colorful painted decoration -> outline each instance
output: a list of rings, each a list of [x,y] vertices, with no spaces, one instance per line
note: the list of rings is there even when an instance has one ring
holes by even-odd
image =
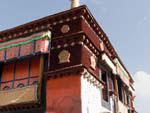
[[[36,34],[34,34],[28,37],[22,38],[20,38],[6,42],[0,43],[0,62],[2,62],[16,58],[24,57],[26,56],[35,54],[40,53],[48,53],[50,45],[49,47],[49,44],[51,36],[51,34],[48,30],[48,32],[43,32]]]

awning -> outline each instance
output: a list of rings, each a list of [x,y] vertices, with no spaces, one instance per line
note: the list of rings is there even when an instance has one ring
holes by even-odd
[[[27,37],[23,37],[23,38],[21,37],[17,39],[8,41],[6,42],[0,43],[0,62],[2,62],[16,58],[19,58],[31,55],[40,54],[49,53],[50,45],[51,34],[50,31],[46,31],[48,32],[42,32],[34,34],[31,35]]]

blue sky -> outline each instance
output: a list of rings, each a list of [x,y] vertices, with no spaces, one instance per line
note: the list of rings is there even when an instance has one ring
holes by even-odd
[[[137,96],[136,105],[139,113],[148,113],[149,107],[148,100],[150,100],[150,92],[145,90],[148,85],[150,85],[149,80],[150,82],[150,67],[149,69],[150,63],[150,43],[149,45],[150,37],[149,39],[150,34],[149,29],[150,31],[150,6],[149,8],[150,1],[148,0],[92,0],[81,0],[81,4],[87,4],[92,13],[95,17],[98,22],[108,36],[127,68],[134,77]],[[0,31],[5,29],[14,27],[18,25],[50,15],[70,8],[69,0],[0,0]],[[141,95],[141,91],[145,93]],[[144,81],[147,80],[147,82]]]

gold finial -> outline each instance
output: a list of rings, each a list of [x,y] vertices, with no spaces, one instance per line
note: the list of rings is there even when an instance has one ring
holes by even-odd
[[[79,6],[79,0],[70,0],[71,2],[71,8],[74,8]]]

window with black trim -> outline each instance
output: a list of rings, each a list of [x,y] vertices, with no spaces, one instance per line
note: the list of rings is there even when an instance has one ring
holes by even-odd
[[[120,78],[118,78],[118,91],[119,99],[122,103],[123,101],[123,84]]]
[[[102,69],[100,72],[100,78],[104,84],[103,86],[104,86],[102,90],[102,106],[103,106],[108,109],[111,109],[110,105],[110,101],[109,88],[109,81],[110,71],[107,71],[107,69],[103,68]]]
[[[102,96],[104,100],[108,102],[109,100],[108,87],[108,75],[106,71],[102,71],[102,78],[101,76],[103,83],[104,81],[104,88],[102,90]]]

